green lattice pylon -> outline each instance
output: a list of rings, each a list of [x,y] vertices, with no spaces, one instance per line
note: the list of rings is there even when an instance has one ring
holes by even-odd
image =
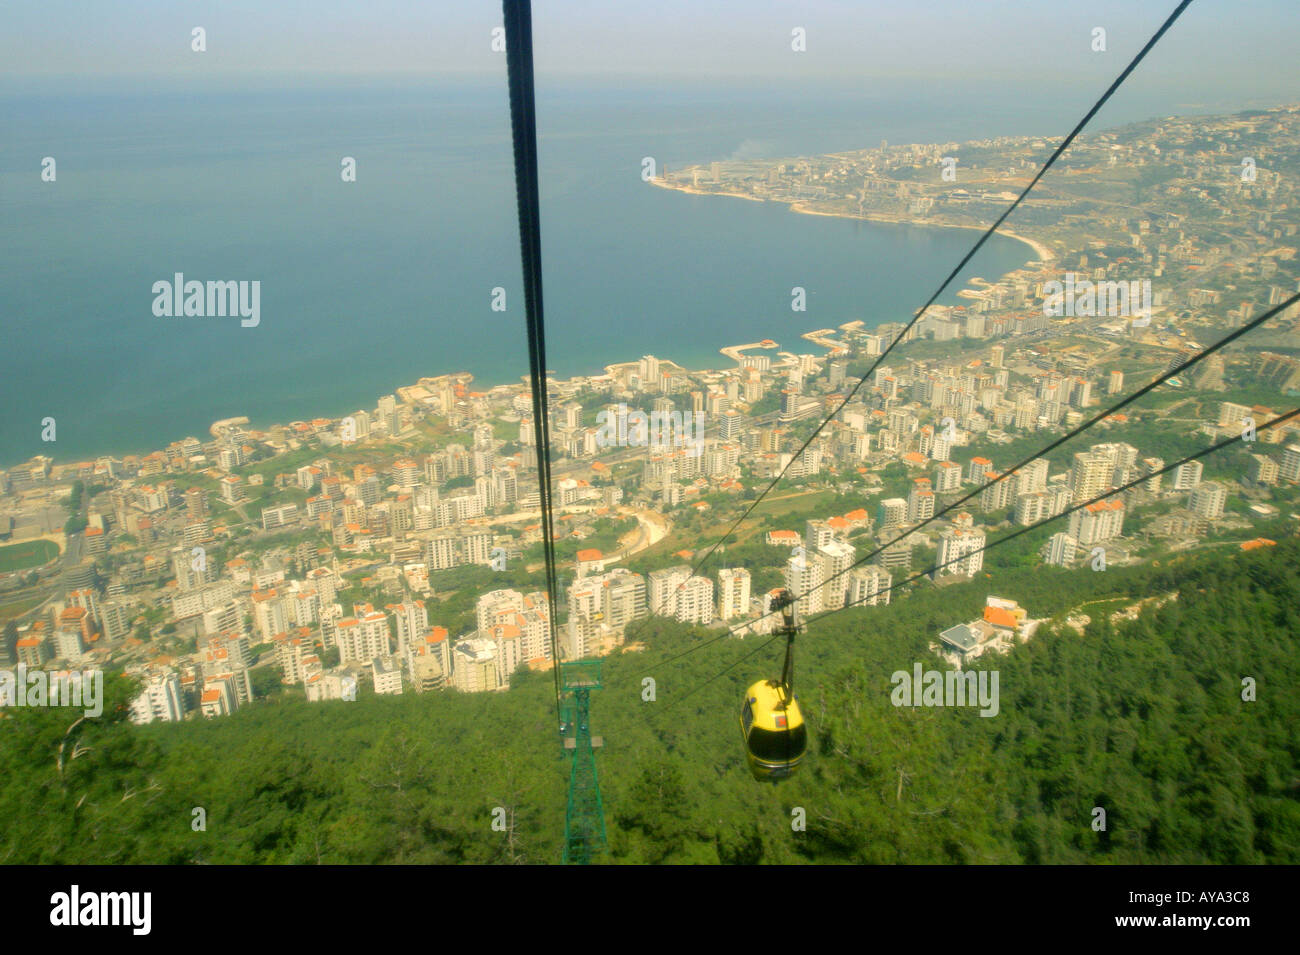
[[[603,745],[601,738],[591,736],[589,711],[590,691],[601,688],[599,659],[561,663],[563,731],[565,748],[571,755],[571,769],[566,812],[564,863],[587,864],[606,847],[606,835],[601,798],[595,762],[595,750]]]

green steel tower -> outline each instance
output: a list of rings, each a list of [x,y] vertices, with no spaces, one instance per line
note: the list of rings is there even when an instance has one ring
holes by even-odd
[[[601,688],[599,659],[560,663],[562,684],[561,724],[564,746],[571,756],[571,770],[566,813],[564,863],[587,864],[607,845],[602,803],[595,764],[595,750],[604,745],[601,737],[591,737],[589,713],[590,691]]]

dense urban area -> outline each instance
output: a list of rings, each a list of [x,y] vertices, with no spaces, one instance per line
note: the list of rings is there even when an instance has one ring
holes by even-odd
[[[652,616],[744,637],[771,632],[773,594],[789,588],[804,614],[906,601],[918,590],[989,578],[993,568],[1051,565],[1092,573],[1159,562],[1183,551],[1265,549],[1295,534],[1300,482],[1300,424],[1262,428],[1300,395],[1298,315],[1292,309],[1091,430],[1088,447],[1064,446],[996,480],[1025,456],[1297,291],[1296,161],[1300,106],[1206,118],[1164,119],[1080,138],[1010,222],[1036,258],[1021,269],[960,291],[961,305],[934,305],[905,335],[906,315],[871,328],[861,319],[814,330],[815,312],[796,311],[775,339],[723,348],[727,366],[695,371],[653,354],[567,380],[548,380],[562,606],[550,608],[545,593],[532,403],[526,383],[476,390],[468,372],[423,379],[346,416],[256,428],[236,417],[148,454],[61,461],[56,439],[27,462],[0,472],[0,666],[117,671],[139,680],[130,716],[136,723],[222,717],[267,700],[361,700],[372,695],[506,690],[521,671],[551,668],[550,614],[556,614],[562,660],[638,652],[637,628]],[[985,227],[1027,183],[1049,143],[1029,138],[904,146],[789,161],[707,163],[654,178],[664,188],[790,203],[799,212],[954,227]],[[981,616],[946,620],[929,637],[952,667],[1032,639],[1041,611],[992,577]],[[1140,478],[1142,482],[1021,537],[1014,548],[982,551],[998,532],[1036,524]],[[783,480],[698,574],[691,569],[770,481]],[[1233,434],[1242,444],[1158,475],[1168,463]],[[967,494],[970,500],[916,534],[907,531]],[[903,339],[859,386],[859,380],[901,333]],[[845,404],[795,460],[814,428]],[[928,582],[894,583],[930,567]],[[1090,618],[1081,607],[1068,618],[1081,629]],[[34,447],[48,423],[31,422]]]

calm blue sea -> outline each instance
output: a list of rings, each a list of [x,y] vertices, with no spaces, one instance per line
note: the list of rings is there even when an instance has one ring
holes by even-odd
[[[469,369],[483,385],[518,380],[527,367],[505,82],[427,80],[418,82],[323,82],[267,89],[30,86],[0,94],[0,466],[44,452],[62,460],[153,450],[189,434],[205,439],[212,420],[242,414],[259,424],[346,413],[423,376]],[[983,110],[940,89],[800,91],[676,86],[602,88],[543,84],[538,88],[548,363],[560,375],[599,372],[604,364],[652,353],[694,367],[721,367],[720,346],[770,337],[802,351],[801,332],[861,318],[870,323],[906,319],[974,240],[974,233],[876,225],[792,214],[783,206],[668,192],[640,181],[642,157],[673,166],[716,159],[783,157],[897,142],[926,142],[1020,133],[1062,134],[1086,105],[991,93]],[[261,281],[261,325],[244,329],[237,318],[157,318],[151,285],[178,272],[190,279]],[[1014,240],[996,239],[973,262],[968,274],[993,278],[1026,262],[1030,251]],[[788,295],[795,284],[809,290],[809,311],[792,314]],[[40,442],[41,419],[57,419],[57,443]],[[357,182],[340,181],[343,156],[357,159]],[[57,182],[41,182],[41,160],[56,158]],[[491,290],[506,288],[508,311],[491,311]]]

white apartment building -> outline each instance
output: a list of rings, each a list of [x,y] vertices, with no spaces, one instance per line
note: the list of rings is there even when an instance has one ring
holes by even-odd
[[[1072,513],[1070,519],[1069,536],[1073,537],[1080,546],[1089,546],[1119,537],[1122,533],[1125,510],[1123,502],[1117,499],[1096,502]]]
[[[173,671],[152,672],[143,686],[140,693],[131,703],[131,721],[137,725],[159,721],[175,722],[182,720],[185,712],[179,676]]]
[[[282,599],[276,590],[254,591],[252,597],[254,624],[261,637],[261,642],[271,642],[278,634],[287,632],[289,625],[288,617]]]
[[[982,531],[968,530],[955,528],[944,532],[939,538],[936,562],[936,569],[933,573],[934,580],[941,576],[953,574],[973,577],[982,569],[986,536]]]
[[[1078,542],[1075,538],[1064,532],[1060,532],[1052,536],[1049,542],[1046,562],[1051,565],[1067,567],[1074,559]]]
[[[1114,455],[1094,449],[1088,452],[1082,452],[1074,454],[1074,464],[1071,477],[1072,504],[1080,504],[1096,497],[1109,489],[1114,467]]]
[[[1189,491],[1202,481],[1203,463],[1198,460],[1184,462],[1174,469],[1173,490],[1178,491]]]
[[[960,490],[962,482],[962,475],[960,466],[954,462],[944,460],[936,468],[934,482],[934,489],[936,493],[947,493]]]
[[[416,600],[389,605],[386,608],[393,616],[397,641],[397,655],[406,656],[409,647],[416,641],[423,639],[429,628],[428,615],[423,600]]]
[[[340,619],[335,626],[335,637],[339,650],[341,666],[351,663],[365,663],[376,657],[390,655],[388,618],[382,613],[372,611],[361,616]]]
[[[400,695],[403,691],[401,668],[396,657],[375,657],[371,662],[374,691],[377,695]]]
[[[824,592],[820,585],[824,582],[825,564],[814,555],[795,553],[787,561],[784,574],[786,589],[797,598],[796,605],[800,618],[805,619],[823,609]]]
[[[872,565],[855,568],[847,575],[849,581],[847,595],[847,601],[849,606],[862,606],[889,605],[891,596],[892,577],[883,567]]]
[[[1227,495],[1226,489],[1223,485],[1213,482],[1202,482],[1192,489],[1189,498],[1188,507],[1197,515],[1208,520],[1217,520],[1223,516]]]
[[[1278,478],[1291,483],[1300,483],[1300,445],[1288,444],[1283,450],[1282,460],[1278,468]]]
[[[850,584],[848,572],[854,561],[855,547],[843,541],[833,540],[818,549],[815,556],[822,565],[822,607],[826,610],[840,609],[844,606]]]
[[[721,620],[728,621],[748,614],[751,597],[751,573],[743,568],[721,569],[718,575],[719,585],[718,615]]]
[[[648,598],[649,610],[651,614],[663,616],[676,616],[681,587],[690,576],[690,568],[686,565],[678,565],[650,572],[648,576]]]

